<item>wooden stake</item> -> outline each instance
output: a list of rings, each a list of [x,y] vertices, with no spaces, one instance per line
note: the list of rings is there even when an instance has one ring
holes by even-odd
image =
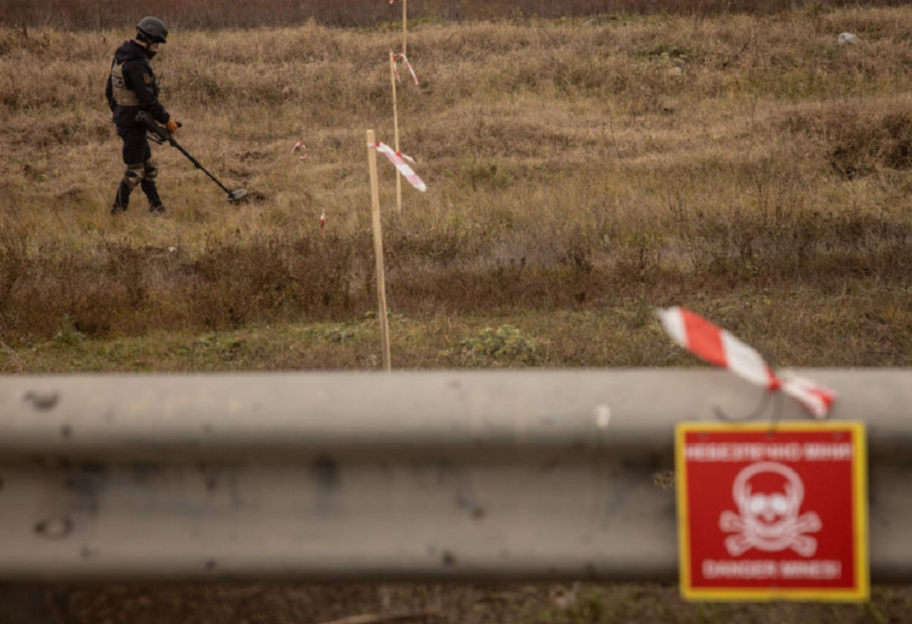
[[[373,233],[376,263],[378,301],[378,317],[380,321],[381,339],[383,355],[383,371],[391,371],[390,350],[387,310],[385,288],[385,275],[383,259],[383,249],[379,197],[379,188],[376,158],[376,150],[372,147],[376,144],[374,130],[367,130],[368,155],[371,187]]]
[[[402,54],[407,56],[407,0],[403,0],[402,3],[403,10],[402,17],[403,33]]]
[[[394,148],[396,152],[400,152],[397,101],[396,70],[395,68],[396,60],[396,55],[390,50],[390,70],[392,89],[393,110],[394,118]],[[402,206],[402,190],[401,175],[397,168],[396,179],[397,203],[397,212],[401,212]]]

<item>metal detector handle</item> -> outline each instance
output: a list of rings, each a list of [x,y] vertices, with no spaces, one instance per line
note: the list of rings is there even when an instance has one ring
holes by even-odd
[[[155,121],[155,119],[145,111],[140,111],[136,116],[135,120],[145,127],[151,139],[160,144],[167,142],[173,146],[176,146],[176,142],[167,128]]]

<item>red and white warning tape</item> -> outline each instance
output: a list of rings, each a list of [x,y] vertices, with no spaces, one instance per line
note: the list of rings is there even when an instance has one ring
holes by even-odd
[[[308,155],[307,148],[303,140],[296,143],[291,150],[292,154],[294,154],[300,150],[303,152],[299,157],[301,159],[306,159]]]
[[[710,363],[727,368],[734,373],[772,392],[780,390],[798,401],[814,416],[819,419],[825,418],[835,400],[835,393],[830,389],[807,379],[789,375],[778,376],[757,351],[735,337],[728,331],[718,327],[694,312],[678,307],[656,310],[666,332],[675,342]]]
[[[400,58],[404,61],[412,77],[415,84],[419,86],[419,81],[412,66],[405,55],[406,54],[400,53],[392,54],[393,58],[393,66],[395,74],[397,80],[401,82],[401,78],[399,73],[398,68],[397,60]]]
[[[413,186],[420,191],[424,192],[427,188],[425,184],[415,172],[411,168],[406,161],[416,162],[412,158],[397,152],[382,142],[378,142],[372,145],[368,143],[368,147],[374,148],[379,152],[385,154],[388,159],[394,164],[399,171],[408,181]]]

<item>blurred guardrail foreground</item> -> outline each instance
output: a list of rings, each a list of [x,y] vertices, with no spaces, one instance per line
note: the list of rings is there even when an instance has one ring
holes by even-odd
[[[734,418],[751,413],[760,401],[760,391],[725,371],[706,369],[576,370],[158,375],[13,376],[0,379],[0,582],[10,584],[249,579],[266,580],[673,580],[677,575],[673,442],[674,424],[683,420],[716,420],[718,408]],[[795,372],[829,386],[839,393],[831,419],[864,421],[868,426],[871,572],[873,582],[912,581],[912,371],[895,369],[803,369]],[[774,401],[767,415],[785,420],[808,419],[796,402],[784,397],[777,415]]]

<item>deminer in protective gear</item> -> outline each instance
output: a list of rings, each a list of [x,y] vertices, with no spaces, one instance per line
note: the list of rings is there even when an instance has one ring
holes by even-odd
[[[149,201],[149,210],[154,213],[163,213],[165,209],[157,190],[156,181],[158,168],[153,158],[145,127],[135,119],[139,111],[145,111],[172,133],[176,132],[179,125],[159,102],[160,88],[149,62],[167,41],[168,29],[160,19],[153,17],[144,17],[137,25],[135,38],[124,42],[115,53],[106,85],[106,97],[113,115],[113,119],[123,143],[122,155],[126,169],[118,187],[111,211],[115,215],[128,209],[131,191],[139,185]]]

